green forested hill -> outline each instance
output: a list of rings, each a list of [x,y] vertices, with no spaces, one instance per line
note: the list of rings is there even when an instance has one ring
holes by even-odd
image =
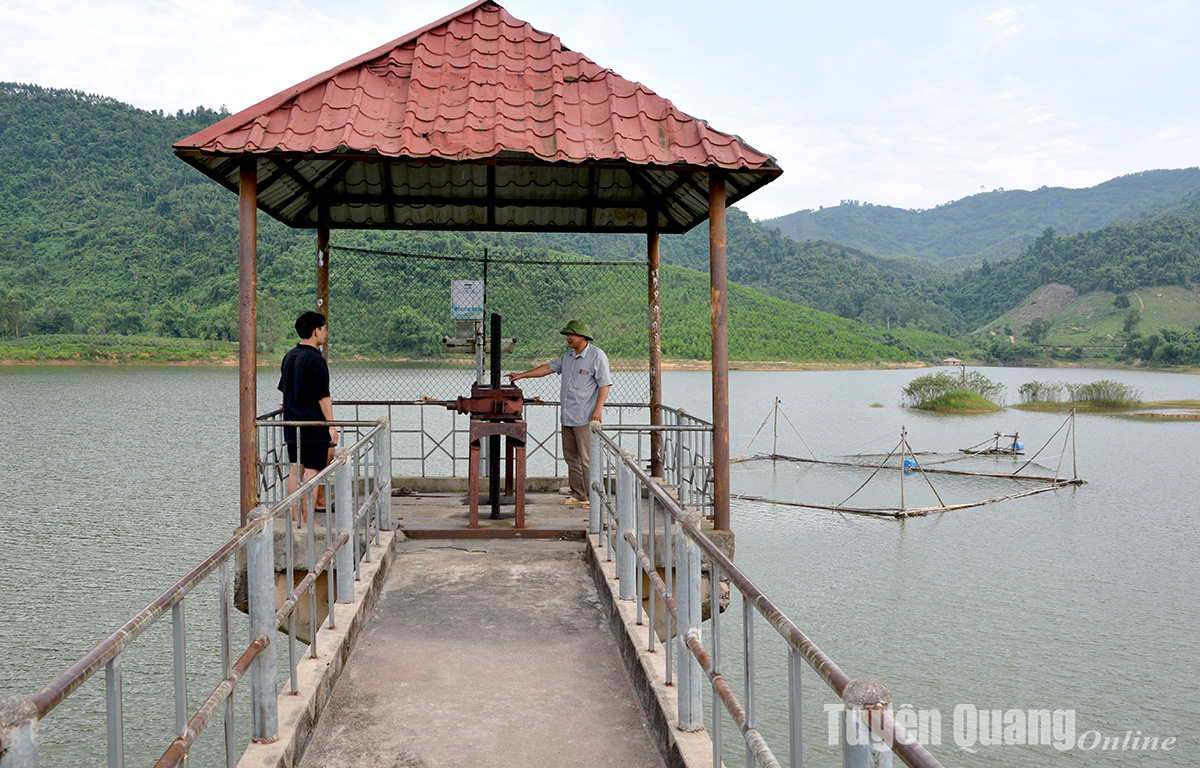
[[[1066,284],[1080,294],[1101,290],[1121,294],[1142,287],[1165,285],[1182,286],[1194,290],[1200,285],[1200,193],[1194,193],[1156,218],[1144,222],[1115,224],[1095,231],[1062,236],[1049,228],[1017,258],[994,264],[986,262],[980,267],[957,274],[948,296],[969,327],[979,326],[1007,311],[1039,287],[1051,283]]]
[[[1047,227],[1065,235],[1101,228],[1118,221],[1140,220],[1174,204],[1192,192],[1200,191],[1200,167],[1177,170],[1155,170],[1119,177],[1088,189],[1042,188],[1034,191],[1000,190],[978,194],[926,210],[909,210],[845,201],[840,206],[798,212],[763,222],[797,241],[831,240],[875,253],[920,256],[955,269],[979,264],[984,258],[994,261],[1015,256]]]
[[[228,230],[227,216],[212,217],[220,191],[171,156],[170,143],[219,119],[221,115],[204,109],[170,115],[140,111],[104,97],[4,83],[0,88],[0,286],[5,287],[5,324],[10,333],[54,333],[103,327],[116,334],[150,331],[170,304],[185,303],[212,308],[232,299],[236,288],[236,261],[216,256],[230,247],[217,239]]]
[[[139,110],[101,96],[0,83],[0,335],[150,336],[228,341],[237,337],[237,198],[172,156],[171,145],[223,116],[202,108],[172,115]],[[798,242],[732,208],[728,217],[729,279],[747,290],[731,289],[731,349],[735,359],[861,361],[971,354],[967,345],[930,332],[964,336],[1006,314],[1042,285],[1063,282],[1082,295],[1096,289],[1122,293],[1157,285],[1200,286],[1200,193],[1159,204],[1192,183],[1197,170],[1138,174],[1108,183],[1091,206],[1091,215],[1111,216],[1118,198],[1128,211],[1161,207],[1153,218],[1067,235],[1043,228],[1026,240],[1011,235],[1009,247],[1024,248],[1014,260],[994,261],[951,275],[921,257],[887,258],[832,241]],[[508,319],[529,355],[558,342],[553,326],[566,314],[590,315],[606,323],[606,344],[619,354],[644,355],[644,236],[335,231],[331,274],[336,346],[343,351],[378,356],[426,357],[438,353],[441,337],[451,332],[447,310],[449,280],[483,278],[481,264],[361,255],[340,248],[445,257],[492,257],[491,300]],[[310,231],[290,230],[263,214],[259,226],[259,340],[266,354],[289,345],[291,317],[313,305],[315,235]],[[687,234],[664,237],[663,344],[667,355],[704,358],[708,348],[708,227],[701,225]],[[970,228],[968,204],[953,210],[962,232]],[[585,269],[621,271],[632,278],[600,278]],[[629,263],[630,267],[582,267],[587,260]],[[521,260],[565,262],[564,266],[533,268]],[[904,227],[881,226],[881,235],[902,237]],[[1077,226],[1089,206],[1070,203]],[[1024,199],[1033,193],[994,193]],[[859,323],[842,323],[825,312]]]
[[[947,275],[924,259],[885,258],[833,242],[801,243],[782,236],[779,231],[752,221],[742,210],[730,209],[727,216],[728,278],[769,295],[844,317],[886,327],[902,325],[952,334],[958,326],[958,319],[941,296]],[[643,236],[547,235],[547,239],[600,259],[645,259],[646,242]],[[702,224],[684,235],[663,236],[660,250],[662,261],[706,272],[709,258],[708,227]]]
[[[172,115],[136,109],[102,96],[9,83],[0,85],[0,335],[160,336],[228,341],[237,338],[237,198],[172,156],[171,144],[219,120],[224,115],[202,108]],[[451,328],[446,320],[449,279],[480,278],[478,263],[455,271],[439,261],[370,267],[367,259],[334,250],[331,268],[335,345],[365,354],[433,355]],[[890,335],[738,287],[731,290],[731,353],[737,359],[895,361],[955,342],[898,331]],[[644,292],[595,285],[562,269],[526,272],[508,313],[525,317],[526,352],[536,354],[564,313],[609,306],[609,347],[635,355],[645,346]],[[620,251],[622,259],[644,260],[644,238],[593,238],[592,252],[580,254],[569,242],[547,240],[532,234],[458,233],[370,233],[335,231],[333,245],[402,253],[479,257],[487,247],[494,258],[578,261]],[[289,344],[291,317],[313,304],[314,233],[289,229],[263,215],[259,224],[259,339],[266,353]],[[768,257],[748,241],[760,235],[746,216],[731,212],[730,277],[809,306],[833,307],[846,291],[834,286],[866,282],[852,260],[840,264],[835,254],[822,254],[809,271],[828,271],[828,290],[780,278],[776,287],[759,278],[758,260]],[[707,277],[681,267],[664,274],[663,335],[666,355],[706,358],[709,321]],[[663,248],[683,262],[706,266],[686,239]],[[498,301],[504,269],[494,265],[491,277]],[[768,249],[781,238],[764,230]]]

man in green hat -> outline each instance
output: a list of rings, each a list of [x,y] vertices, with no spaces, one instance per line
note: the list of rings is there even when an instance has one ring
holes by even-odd
[[[588,505],[589,449],[589,430],[591,421],[601,422],[603,408],[612,385],[607,355],[592,343],[593,335],[587,323],[578,319],[569,321],[560,333],[565,335],[569,348],[561,357],[527,371],[507,374],[511,383],[520,379],[542,377],[553,373],[561,375],[560,398],[563,454],[568,467],[570,494],[563,503]]]

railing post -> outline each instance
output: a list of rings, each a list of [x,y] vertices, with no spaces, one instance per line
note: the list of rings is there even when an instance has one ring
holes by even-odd
[[[36,708],[28,699],[17,695],[0,696],[0,743],[2,747],[0,754],[0,768],[35,768],[38,764],[38,753],[37,734],[38,716]]]
[[[601,428],[601,423],[593,420],[590,424],[589,439],[589,533],[594,534],[599,534],[601,530],[602,498],[597,486],[603,483],[604,454],[599,432]]]
[[[391,432],[389,419],[382,417],[375,422],[382,427],[378,434],[376,481],[380,485],[378,523],[379,530],[392,530],[393,526],[391,518]]]
[[[184,601],[180,600],[172,608],[173,653],[175,704],[176,737],[185,737],[188,719],[188,708],[186,662],[186,631]]]
[[[687,502],[686,493],[684,486],[684,470],[683,463],[685,440],[691,438],[685,432],[675,432],[675,449],[672,459],[675,474],[674,483],[677,487],[677,497],[681,506],[686,506]],[[680,407],[675,418],[675,426],[682,426],[685,421],[683,417],[686,411]]]
[[[634,581],[636,570],[635,554],[632,547],[625,538],[626,534],[633,532],[636,498],[636,480],[627,462],[633,461],[632,451],[624,450],[617,464],[617,535],[616,548],[617,575],[619,579],[619,599],[624,600],[635,600],[635,585]]]
[[[109,768],[122,768],[124,763],[123,722],[123,688],[122,655],[118,654],[105,664],[106,720],[108,763]]]
[[[788,653],[789,726],[789,744],[790,764],[791,768],[799,768],[803,765],[802,716],[801,673],[804,662],[800,653],[789,646]],[[716,605],[715,598],[711,604]]]
[[[701,602],[701,559],[700,548],[687,534],[682,523],[688,521],[695,523],[699,521],[699,511],[686,507],[675,534],[676,582],[674,586],[678,617],[677,637],[678,643],[678,728],[685,731],[697,731],[703,727],[702,672],[699,663],[686,644],[686,638],[692,635],[699,636],[702,615]]]
[[[276,654],[273,640],[276,632],[275,611],[274,519],[268,516],[268,508],[260,507],[253,510],[253,516],[265,518],[262,528],[247,539],[247,563],[248,607],[251,642],[263,635],[271,641],[256,657],[251,672],[252,722],[251,739],[258,741],[271,741],[278,737]]]
[[[889,690],[885,684],[873,678],[859,678],[849,682],[843,692],[844,711],[839,730],[841,736],[844,768],[893,768],[892,752],[888,744],[871,732],[867,718],[872,718],[882,725],[881,713],[891,708],[892,698]]]
[[[336,503],[334,515],[334,529],[333,538],[339,537],[344,533],[352,537],[356,536],[353,526],[352,478],[349,463],[349,452],[345,449],[338,449],[336,459],[342,462],[334,471],[334,496]],[[353,538],[338,550],[335,556],[337,603],[348,603],[353,601],[354,591],[354,568],[353,547],[354,543]]]

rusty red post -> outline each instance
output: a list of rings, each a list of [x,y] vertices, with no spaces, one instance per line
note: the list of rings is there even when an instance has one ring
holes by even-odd
[[[317,237],[316,304],[316,310],[329,319],[328,303],[329,299],[329,264],[330,242],[330,215],[328,203],[323,201],[319,204]],[[327,360],[329,353],[329,342],[327,341],[322,351]]]
[[[258,504],[256,411],[257,407],[256,373],[257,349],[257,163],[253,156],[242,156],[239,180],[239,440],[240,462],[240,525],[245,527],[249,514]]]
[[[649,389],[650,423],[654,428],[662,425],[661,333],[660,294],[660,266],[658,216],[658,212],[652,209],[649,213],[651,219],[647,239],[648,291],[649,317]],[[650,475],[656,477],[663,477],[662,452],[663,437],[659,431],[650,431]]]
[[[730,492],[728,337],[726,221],[726,188],[724,176],[716,172],[709,173],[710,276],[711,293],[712,355],[713,465],[714,530],[730,530]]]

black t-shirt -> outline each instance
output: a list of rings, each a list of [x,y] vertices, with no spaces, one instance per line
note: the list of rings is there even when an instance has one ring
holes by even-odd
[[[330,396],[328,366],[320,352],[313,346],[298,344],[284,356],[278,389],[283,393],[283,416],[286,421],[325,421],[325,416],[320,409],[319,400]],[[329,435],[327,427],[301,427],[301,443],[328,443]],[[285,427],[285,442],[295,443],[295,427]]]

